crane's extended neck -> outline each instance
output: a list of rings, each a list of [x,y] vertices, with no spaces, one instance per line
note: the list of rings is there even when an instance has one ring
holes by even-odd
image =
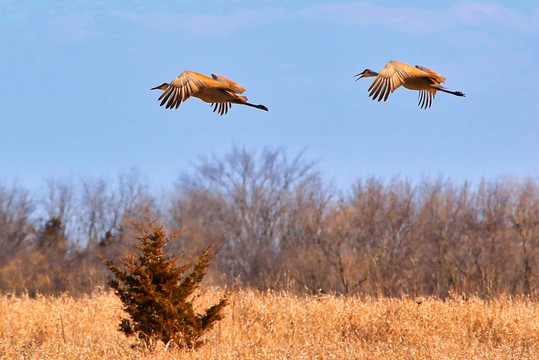
[[[364,71],[354,76],[357,77],[356,81],[362,78],[369,77],[374,77],[378,76],[379,73],[374,71],[370,69],[365,69]]]

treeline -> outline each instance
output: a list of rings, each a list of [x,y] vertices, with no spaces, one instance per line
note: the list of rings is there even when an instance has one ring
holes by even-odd
[[[235,284],[263,289],[284,289],[300,293],[334,292],[344,294],[358,293],[379,296],[446,296],[451,293],[477,295],[486,297],[507,294],[536,296],[539,283],[539,194],[537,181],[531,179],[515,180],[508,178],[484,181],[478,184],[456,184],[446,178],[428,179],[415,183],[398,177],[388,180],[373,177],[357,180],[348,191],[342,192],[324,180],[315,163],[305,161],[302,155],[290,158],[285,149],[250,151],[236,147],[224,156],[201,159],[191,172],[181,177],[172,190],[159,194],[153,193],[136,172],[122,174],[116,179],[83,179],[74,183],[52,178],[37,196],[16,185],[0,185],[0,289],[5,292],[28,293],[88,292],[97,286],[105,286],[109,275],[102,261],[102,256],[115,259],[132,246],[137,235],[125,217],[137,222],[144,221],[148,210],[171,228],[183,228],[182,235],[168,246],[170,251],[192,255],[198,255],[213,241],[219,249],[207,276],[215,284]]]

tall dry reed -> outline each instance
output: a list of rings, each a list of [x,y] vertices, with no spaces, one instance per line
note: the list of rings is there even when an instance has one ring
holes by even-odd
[[[195,351],[186,351],[158,344],[152,353],[116,330],[123,311],[120,302],[112,293],[102,292],[76,299],[67,296],[37,298],[0,296],[0,359],[316,359],[539,359],[539,303],[522,298],[503,298],[489,301],[473,298],[468,300],[454,299],[448,300],[424,299],[419,305],[415,299],[374,299],[355,297],[311,297],[293,296],[286,293],[263,293],[247,290],[240,290],[231,296],[230,303],[225,309],[225,318],[206,336],[207,344]],[[199,298],[200,306],[214,302],[223,292],[209,290]]]

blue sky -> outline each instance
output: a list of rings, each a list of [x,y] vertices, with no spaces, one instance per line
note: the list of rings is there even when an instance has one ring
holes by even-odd
[[[491,179],[504,175],[539,177],[539,5],[536,0],[506,1],[392,1],[382,5],[377,1],[184,1],[4,1],[0,13],[0,72],[3,88],[0,100],[0,182],[15,181],[28,188],[40,187],[49,177],[68,178],[111,176],[136,167],[153,186],[169,188],[183,171],[189,171],[200,157],[225,154],[236,144],[251,149],[286,147],[291,155],[304,150],[305,160],[319,160],[319,170],[344,188],[358,178],[375,175],[386,179],[397,174],[412,179],[443,175],[459,181],[467,179],[477,183],[482,176]],[[159,94],[148,89],[171,80],[185,70],[221,74],[245,86],[250,102],[268,106],[269,112],[236,105],[223,117],[212,112],[210,105],[193,98],[176,110],[164,110],[157,101]],[[390,59],[427,66],[445,75],[447,88],[466,92],[466,99],[439,92],[430,110],[417,108],[417,93],[399,88],[386,103],[373,102],[367,95],[371,79],[355,82],[353,76],[368,67],[379,71]]]

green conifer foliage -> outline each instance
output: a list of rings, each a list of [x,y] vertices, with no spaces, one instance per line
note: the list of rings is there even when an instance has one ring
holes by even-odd
[[[201,313],[196,313],[193,306],[194,292],[204,277],[206,269],[214,255],[211,244],[199,258],[181,262],[179,257],[173,256],[164,251],[165,244],[181,234],[167,234],[163,229],[163,225],[159,226],[149,219],[149,228],[138,224],[133,224],[140,232],[138,254],[129,254],[121,259],[123,267],[118,267],[108,258],[105,263],[115,276],[109,283],[124,304],[124,310],[129,314],[129,318],[122,318],[119,329],[127,335],[137,335],[148,347],[156,340],[161,340],[166,344],[173,343],[180,347],[195,348],[203,343],[200,339],[213,325],[223,317],[222,311],[227,302],[227,295],[220,299],[218,303],[206,309]]]

